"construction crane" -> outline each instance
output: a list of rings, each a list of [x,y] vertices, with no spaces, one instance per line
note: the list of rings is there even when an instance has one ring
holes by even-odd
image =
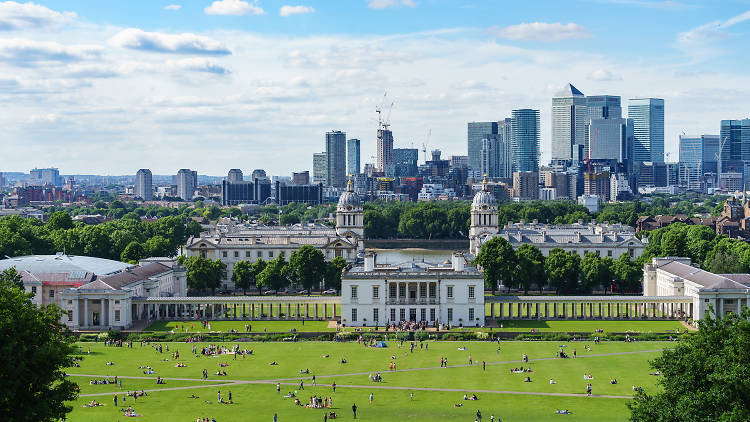
[[[585,161],[587,164],[588,169],[588,173],[591,173],[590,158],[590,156],[591,150],[595,142],[598,135],[598,129],[596,129],[592,138],[589,144],[589,147],[587,151]]]
[[[429,144],[429,143],[431,136],[431,129],[429,129],[428,132],[426,140],[423,144],[422,142],[422,151],[424,155],[424,159],[425,163],[428,161],[427,152],[427,146],[425,145]]]
[[[718,152],[714,154],[717,161],[717,186],[720,186],[720,177],[722,170],[722,153],[725,146],[728,140],[728,136],[726,136],[722,139],[720,139],[719,144]]]
[[[391,103],[388,107],[388,109],[384,118],[383,114],[386,101],[387,97],[387,91],[385,91],[382,99],[381,104],[377,105],[375,110],[378,115],[378,129],[383,129],[387,130],[390,125],[390,115],[395,101],[391,101]]]

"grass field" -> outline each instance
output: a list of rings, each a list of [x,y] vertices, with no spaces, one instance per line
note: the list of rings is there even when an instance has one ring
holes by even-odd
[[[294,343],[241,343],[239,347],[253,349],[252,355],[234,360],[234,356],[209,357],[192,355],[191,348],[202,344],[166,343],[162,354],[148,345],[134,344],[133,348],[106,348],[100,344],[82,343],[83,359],[79,367],[68,370],[81,385],[81,397],[74,403],[70,421],[126,420],[120,411],[122,394],[118,385],[88,385],[90,378],[119,375],[125,390],[144,389],[149,396],[139,398],[135,409],[143,421],[192,421],[200,417],[214,417],[218,422],[241,420],[271,421],[275,412],[281,421],[322,421],[323,410],[295,406],[292,399],[280,397],[288,391],[296,391],[304,404],[311,395],[334,398],[334,410],[341,420],[352,420],[351,406],[355,402],[359,408],[357,420],[394,421],[472,420],[479,409],[487,421],[492,413],[503,421],[543,421],[559,419],[578,421],[607,421],[626,420],[628,415],[626,405],[634,385],[653,391],[657,377],[649,375],[648,361],[673,344],[665,342],[606,343],[508,342],[495,343],[485,342],[426,342],[411,352],[407,343],[388,342],[388,348],[371,348],[356,343],[298,342]],[[234,405],[218,404],[216,399],[219,389],[224,397],[232,391]],[[571,354],[576,351],[576,359],[556,359],[555,354],[561,347]],[[176,368],[170,353],[179,350],[185,368]],[[226,377],[214,376],[220,362],[229,364]],[[511,374],[509,369],[521,366],[532,367],[533,373]],[[383,383],[370,383],[368,374],[382,373]],[[103,403],[102,407],[89,408],[81,407],[93,399]],[[145,376],[139,366],[152,366],[156,374]],[[585,397],[586,383],[592,383],[594,397]],[[477,394],[479,401],[463,401],[463,394]],[[563,408],[573,411],[572,415],[555,415],[555,410]],[[156,385],[156,375],[167,379],[167,385]],[[448,368],[440,368],[440,357],[448,358]],[[200,379],[204,367],[211,374],[206,381]],[[112,397],[119,392],[118,408],[114,408]],[[529,364],[520,361],[524,352],[530,358]],[[398,371],[389,371],[390,362],[396,362]],[[281,383],[282,394],[276,394],[276,382]],[[594,380],[583,380],[585,373],[593,374]],[[619,380],[617,385],[609,384],[611,377]],[[314,373],[318,386],[310,385]],[[369,393],[374,394],[374,402],[369,404]],[[334,394],[331,385],[334,381],[338,387]],[[299,389],[300,380],[304,380],[304,390]],[[299,374],[308,368],[311,374]],[[527,375],[533,382],[523,382]],[[187,398],[193,394],[201,398]]]

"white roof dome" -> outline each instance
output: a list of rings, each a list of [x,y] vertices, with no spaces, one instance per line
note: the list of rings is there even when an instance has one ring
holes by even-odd
[[[358,208],[362,206],[361,200],[358,194],[353,191],[351,180],[349,180],[348,184],[347,189],[340,197],[338,203],[338,207],[347,207]]]

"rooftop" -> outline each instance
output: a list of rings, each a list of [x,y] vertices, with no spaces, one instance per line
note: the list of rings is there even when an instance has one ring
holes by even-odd
[[[46,274],[84,272],[92,273],[98,276],[109,275],[115,274],[133,266],[127,263],[106,259],[93,257],[68,255],[60,253],[54,255],[35,255],[16,257],[0,260],[0,271],[13,267],[19,272],[24,271],[34,274]]]
[[[750,288],[750,275],[746,274],[733,274],[725,275],[715,274],[686,264],[681,262],[673,261],[658,268],[684,279],[699,285],[704,289],[708,290],[719,289],[745,290]]]

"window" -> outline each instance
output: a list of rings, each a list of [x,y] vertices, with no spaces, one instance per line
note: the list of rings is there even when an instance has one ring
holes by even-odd
[[[419,294],[420,297],[426,297],[427,295],[427,285],[423,283],[420,283],[420,287]]]
[[[427,317],[426,319],[427,313],[426,315],[426,310],[425,308],[421,308],[420,311],[420,320],[422,321],[426,321]]]
[[[262,258],[262,251],[257,251],[257,258]]]
[[[228,254],[227,251],[223,251],[222,254],[223,257],[226,258],[227,258]]]
[[[351,316],[351,320],[352,322],[357,321],[357,317],[358,317],[357,313],[357,309],[356,308],[352,308]]]
[[[269,251],[268,253],[268,257],[271,258],[273,258],[274,254],[274,252],[273,251]]]
[[[396,309],[390,309],[390,320],[391,322],[395,322],[396,318]]]
[[[448,314],[448,321],[451,322],[453,321],[453,308],[448,308],[447,312]]]
[[[54,298],[55,296],[55,292],[54,290],[50,290],[49,292],[49,296],[50,298]]]
[[[234,257],[237,258],[239,257],[239,251],[234,251]]]
[[[37,290],[37,287],[36,286],[32,286],[31,288],[31,292],[34,294],[36,294]]]
[[[285,257],[286,256],[285,251],[280,251],[280,255],[281,257]]]
[[[430,311],[430,321],[435,321],[435,316],[436,312],[434,308],[431,308]]]
[[[115,310],[114,313],[114,320],[118,322],[120,321],[120,310]]]
[[[250,251],[246,251],[245,253],[245,257],[247,258],[251,257],[251,253]]]
[[[71,322],[73,318],[72,317],[72,311],[68,311],[67,314],[67,321],[70,322]]]
[[[469,299],[474,299],[475,297],[475,286],[469,286],[468,289],[468,295]]]
[[[430,284],[429,287],[429,297],[434,298],[436,295],[436,285],[434,284]]]
[[[378,308],[374,308],[373,311],[373,321],[377,322],[378,320],[379,322],[379,310]]]
[[[373,299],[378,299],[379,297],[379,287],[377,286],[373,286],[372,291],[372,295]]]
[[[613,255],[613,254],[612,250],[608,250],[607,252],[607,256],[610,257],[614,256]]]
[[[117,304],[115,305],[120,304],[120,300],[115,300],[114,303]]]
[[[357,290],[357,286],[351,286],[351,298],[353,299],[357,299],[358,296],[356,295],[358,294]]]
[[[469,320],[472,321],[474,320],[474,308],[469,308]]]
[[[453,297],[453,286],[448,286],[447,289],[447,298],[452,299]]]
[[[403,298],[406,296],[406,286],[403,284],[399,284],[399,296]]]
[[[396,298],[396,284],[391,283],[390,285],[389,283],[389,296],[392,298]]]
[[[403,308],[401,308],[399,313],[400,315],[400,321],[405,321],[406,317],[405,309]]]

